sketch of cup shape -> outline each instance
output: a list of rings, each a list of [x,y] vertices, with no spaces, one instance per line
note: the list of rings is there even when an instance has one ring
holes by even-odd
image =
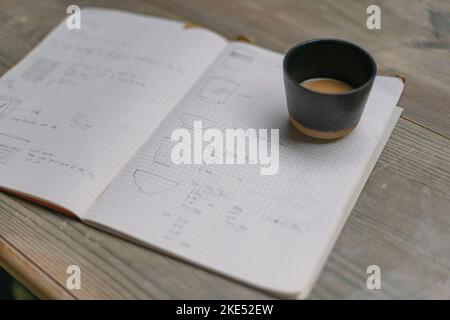
[[[144,170],[138,169],[133,172],[133,180],[136,187],[138,191],[142,193],[150,196],[167,192],[172,190],[178,187],[179,183],[167,178],[151,172]]]
[[[26,139],[19,137],[0,133],[0,163],[5,163],[10,160],[16,155],[22,151],[30,141]]]
[[[256,56],[255,52],[248,49],[242,48],[237,48],[229,52],[222,65],[227,69],[231,71],[237,71],[242,70],[248,67],[254,60]]]
[[[16,108],[21,102],[20,100],[13,97],[5,96],[0,96],[0,121],[4,119],[13,112]]]
[[[202,100],[211,103],[217,104],[221,104],[225,102],[236,90],[240,86],[238,84],[226,79],[215,77],[210,79],[206,86],[200,91],[199,96]]]

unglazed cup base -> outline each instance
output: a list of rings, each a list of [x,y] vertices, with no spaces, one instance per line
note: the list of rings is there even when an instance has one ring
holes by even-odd
[[[291,117],[290,116],[290,121],[295,128],[299,131],[307,136],[319,139],[328,139],[326,140],[338,139],[346,136],[352,132],[356,126],[336,131],[322,131],[309,128],[306,127]]]

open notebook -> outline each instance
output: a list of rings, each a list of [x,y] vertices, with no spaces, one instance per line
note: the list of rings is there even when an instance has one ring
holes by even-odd
[[[199,28],[184,28],[182,23],[116,11],[90,8],[82,11],[81,30],[68,30],[64,21],[20,63],[0,79],[0,184],[3,189],[70,213],[87,223],[118,234],[283,297],[305,297],[309,292],[399,117],[400,111],[396,106],[403,88],[402,81],[396,78],[377,77],[361,121],[356,130],[346,138],[330,143],[315,143],[303,138],[289,126],[282,75],[282,55],[249,44],[228,41],[215,33]],[[182,127],[192,130],[194,120],[203,120],[203,126],[221,128],[280,128],[280,162],[278,175],[261,176],[257,165],[174,165],[170,157],[172,143],[170,137],[173,130]]]

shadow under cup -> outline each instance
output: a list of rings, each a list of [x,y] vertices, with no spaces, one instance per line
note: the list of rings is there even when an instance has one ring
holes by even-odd
[[[325,139],[334,139],[342,137],[350,133],[357,125],[361,117],[376,75],[377,69],[375,61],[368,52],[356,45],[342,40],[332,39],[315,39],[298,44],[289,50],[285,56],[283,63],[285,88],[286,92],[288,110],[292,124],[301,132],[311,137]],[[354,88],[350,91],[341,93],[319,93],[303,87],[300,83],[315,78],[328,78],[344,82]]]

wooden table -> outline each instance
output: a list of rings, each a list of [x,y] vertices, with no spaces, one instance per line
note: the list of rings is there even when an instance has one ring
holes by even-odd
[[[143,0],[115,1],[111,0],[77,1],[81,7],[91,5],[117,8],[152,15],[192,21],[232,38],[242,34],[251,35],[259,45],[283,52],[296,42],[315,37],[337,37],[360,43],[373,53],[380,67],[380,74],[400,74],[406,78],[406,89],[400,103],[405,110],[344,229],[313,291],[311,298],[450,298],[450,12],[450,1],[376,0],[382,10],[382,29],[371,31],[366,28],[366,8],[374,1],[294,0],[284,1],[254,0],[250,1],[232,0],[223,1]],[[272,298],[266,294],[180,261],[101,232],[48,210],[5,194],[0,194],[0,264],[39,296],[49,298]],[[73,0],[0,0],[0,75],[12,67],[26,54],[59,22],[66,16],[66,8]],[[66,290],[66,267],[72,264],[80,265],[82,272],[82,290]],[[366,289],[366,267],[373,264],[381,266],[382,290]]]

